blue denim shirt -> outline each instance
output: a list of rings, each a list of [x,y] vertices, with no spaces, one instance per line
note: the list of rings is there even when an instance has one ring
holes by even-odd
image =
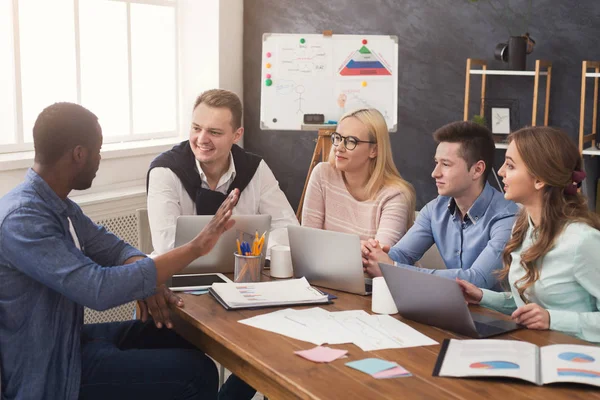
[[[502,253],[509,238],[518,208],[516,204],[504,198],[502,194],[487,184],[462,221],[456,211],[456,205],[453,198],[440,196],[428,203],[420,212],[414,224],[400,241],[390,249],[389,255],[398,266],[453,279],[457,277],[470,282],[481,288],[498,289],[499,286],[494,272],[502,267]],[[447,269],[437,270],[412,266],[435,243]]]
[[[81,370],[81,331],[83,324],[83,306],[98,310],[104,310],[137,299],[142,299],[153,294],[156,286],[156,269],[152,259],[146,258],[128,265],[122,265],[129,257],[144,255],[90,220],[73,201],[60,199],[40,176],[30,169],[24,182],[0,199],[0,365],[2,381],[2,399],[77,399],[79,395]],[[69,230],[70,217],[82,250],[76,247]]]

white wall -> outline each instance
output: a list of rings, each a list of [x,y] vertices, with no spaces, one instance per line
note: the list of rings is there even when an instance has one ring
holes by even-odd
[[[188,135],[193,105],[196,97],[204,90],[219,87],[234,91],[243,99],[242,64],[243,18],[243,0],[179,0],[179,53],[180,119],[179,124],[180,136],[179,140],[184,140]],[[70,197],[79,202],[85,209],[86,205],[98,203],[99,199],[122,196],[125,190],[130,198],[135,192],[139,196],[145,196],[145,180],[148,167],[152,159],[161,152],[171,147],[178,140],[165,141],[153,141],[151,146],[142,148],[136,147],[126,150],[115,150],[119,145],[107,145],[103,151],[103,159],[92,188],[82,192],[73,192]],[[21,182],[28,167],[32,165],[32,152],[28,157],[17,162],[4,161],[0,155],[0,197],[6,193]]]
[[[243,96],[243,57],[243,0],[220,0],[219,25],[219,88],[226,89],[235,92],[242,100]]]

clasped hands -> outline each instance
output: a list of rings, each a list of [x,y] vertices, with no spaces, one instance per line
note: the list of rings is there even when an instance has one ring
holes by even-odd
[[[378,264],[380,262],[393,265],[393,260],[389,257],[388,253],[390,249],[389,245],[382,246],[377,239],[370,239],[361,241],[361,253],[364,272],[373,277],[383,276]]]

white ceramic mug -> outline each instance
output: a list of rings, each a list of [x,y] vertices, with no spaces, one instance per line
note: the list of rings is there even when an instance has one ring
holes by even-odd
[[[395,303],[392,297],[388,287],[383,277],[376,277],[372,279],[372,312],[380,314],[394,314],[398,313]]]
[[[270,276],[277,278],[289,278],[293,277],[293,272],[290,248],[289,246],[276,245],[278,246],[273,246],[270,250]]]

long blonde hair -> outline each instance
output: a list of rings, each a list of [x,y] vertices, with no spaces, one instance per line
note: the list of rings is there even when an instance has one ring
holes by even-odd
[[[389,186],[394,186],[399,188],[404,194],[408,202],[408,228],[413,225],[416,203],[416,195],[413,186],[407,181],[403,179],[395,165],[392,154],[390,138],[388,128],[384,118],[378,110],[371,108],[367,109],[361,109],[349,112],[342,116],[339,122],[340,123],[347,118],[353,117],[359,120],[367,129],[369,133],[369,140],[376,143],[369,146],[378,146],[377,156],[369,160],[369,179],[366,185],[366,191],[369,199],[374,199],[382,188]],[[332,146],[328,160],[330,164],[335,168],[335,147]]]
[[[545,183],[543,190],[542,213],[539,226],[535,227],[535,241],[532,246],[522,252],[520,263],[527,273],[514,283],[523,302],[528,302],[524,294],[540,277],[540,261],[553,247],[556,240],[568,222],[582,222],[600,231],[600,217],[588,209],[586,199],[578,192],[570,193],[564,189],[573,184],[573,171],[581,171],[582,161],[578,149],[566,133],[559,129],[548,127],[527,127],[513,133],[508,137],[509,143],[514,142],[518,152],[530,174]],[[523,208],[518,214],[511,237],[503,251],[503,261],[504,267],[498,275],[503,281],[508,275],[512,259],[511,253],[521,246],[529,226],[527,211]]]

